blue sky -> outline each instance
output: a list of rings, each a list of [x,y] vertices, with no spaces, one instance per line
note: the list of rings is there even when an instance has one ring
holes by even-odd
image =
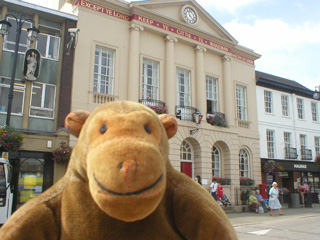
[[[255,62],[256,70],[271,74],[296,81],[313,90],[315,86],[320,86],[320,19],[319,14],[320,4],[320,0],[196,0],[200,5],[226,29],[241,45],[251,49],[257,53],[262,55],[260,59]],[[27,1],[48,7],[54,6],[52,2],[57,0],[29,0]]]

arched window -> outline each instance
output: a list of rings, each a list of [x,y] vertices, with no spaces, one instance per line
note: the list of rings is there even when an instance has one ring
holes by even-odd
[[[193,168],[192,164],[193,160],[193,150],[191,144],[190,145],[187,141],[183,141],[180,147],[180,154],[181,168],[180,170],[187,175],[192,178],[193,176]]]
[[[215,146],[213,146],[212,153],[212,176],[220,177],[221,174],[220,169],[220,153],[219,149]]]
[[[247,150],[245,149],[241,149],[239,153],[239,165],[240,173],[240,177],[249,177],[249,154]]]

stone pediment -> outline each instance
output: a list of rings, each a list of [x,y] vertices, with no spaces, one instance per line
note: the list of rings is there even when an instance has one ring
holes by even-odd
[[[194,0],[148,0],[146,1],[140,1],[131,3],[133,7],[144,9],[150,13],[169,19],[177,23],[185,26],[205,33],[209,35],[214,36],[222,40],[237,44],[237,42],[216,20],[204,9]]]

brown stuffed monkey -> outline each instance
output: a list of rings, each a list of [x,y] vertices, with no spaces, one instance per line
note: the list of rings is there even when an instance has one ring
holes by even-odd
[[[206,190],[187,176],[173,169],[168,158],[168,139],[174,136],[177,130],[177,123],[174,118],[168,115],[157,115],[149,108],[138,103],[125,101],[103,104],[91,114],[84,111],[73,112],[68,115],[65,122],[70,133],[78,138],[65,176],[44,193],[26,203],[13,214],[0,230],[0,240],[59,240],[120,240],[124,239],[167,240],[183,239],[198,240],[209,240],[213,239],[224,240],[230,240],[237,239],[236,234],[226,215]]]

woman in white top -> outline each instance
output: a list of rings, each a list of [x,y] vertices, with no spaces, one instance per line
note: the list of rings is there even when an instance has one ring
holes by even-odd
[[[269,206],[271,209],[270,215],[272,216],[274,215],[273,212],[274,209],[278,209],[279,211],[279,215],[283,215],[283,212],[281,210],[282,207],[278,199],[279,195],[279,190],[277,186],[279,185],[275,182],[273,182],[272,187],[269,192]]]

